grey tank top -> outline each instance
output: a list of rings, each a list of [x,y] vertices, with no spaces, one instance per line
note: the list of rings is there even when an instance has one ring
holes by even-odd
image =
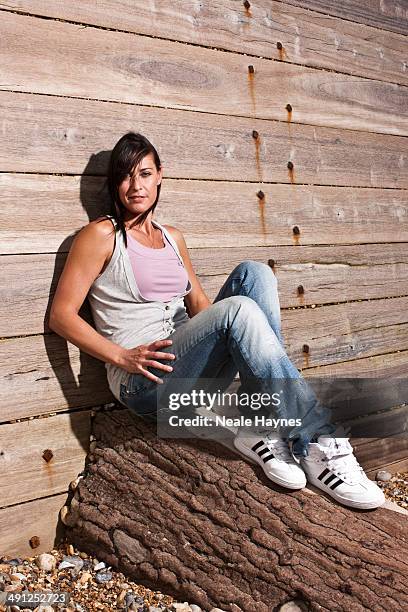
[[[115,220],[111,215],[107,215],[113,224],[115,232],[115,247],[111,258],[106,268],[94,281],[89,290],[88,297],[96,329],[103,336],[124,348],[131,348],[169,337],[173,331],[189,320],[183,299],[191,290],[191,284],[189,280],[185,292],[178,295],[168,302],[148,301],[140,295],[123,237]],[[116,399],[120,401],[120,384],[127,384],[131,374],[118,366],[106,363],[108,385]],[[176,242],[168,231],[156,221],[152,220],[152,224],[161,230],[175,251],[183,266],[184,265]]]

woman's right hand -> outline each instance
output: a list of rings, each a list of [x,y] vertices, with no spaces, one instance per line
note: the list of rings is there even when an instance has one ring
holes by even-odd
[[[160,352],[160,349],[172,345],[172,340],[167,339],[165,340],[158,340],[146,345],[140,345],[136,347],[128,349],[124,349],[120,356],[118,365],[123,369],[130,373],[135,373],[143,375],[150,380],[162,384],[163,380],[159,378],[150,372],[147,367],[153,367],[170,373],[173,369],[171,366],[155,361],[158,359],[173,360],[176,358],[174,354],[165,352]]]

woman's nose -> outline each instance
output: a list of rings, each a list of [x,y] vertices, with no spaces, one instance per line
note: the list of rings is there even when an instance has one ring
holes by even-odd
[[[138,188],[140,182],[139,177],[138,177],[134,175],[130,177],[130,183],[134,188]]]

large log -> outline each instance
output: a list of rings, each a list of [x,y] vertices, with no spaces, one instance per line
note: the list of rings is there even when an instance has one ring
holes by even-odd
[[[351,611],[404,610],[408,608],[407,576],[408,572],[408,517],[383,509],[372,511],[354,511],[338,505],[331,499],[305,491],[289,492],[270,483],[260,467],[246,462],[224,445],[204,439],[167,440],[156,437],[155,427],[126,410],[116,410],[109,413],[96,413],[93,426],[96,442],[83,479],[76,490],[69,513],[64,512],[68,539],[81,549],[90,553],[145,585],[197,604],[207,611],[216,606],[229,611],[270,612],[289,600],[303,601],[312,610]]]

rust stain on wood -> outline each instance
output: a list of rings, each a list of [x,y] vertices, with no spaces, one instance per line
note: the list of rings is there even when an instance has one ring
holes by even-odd
[[[292,234],[294,241],[295,245],[299,245],[300,234],[300,230],[298,226],[294,226],[292,229]]]
[[[245,9],[245,15],[248,17],[252,17],[252,14],[250,10],[251,5],[249,1],[247,0],[245,0],[243,4]]]
[[[289,139],[291,139],[292,133],[291,135],[292,116],[293,109],[291,104],[288,103],[285,108],[286,108],[287,114],[287,122],[289,133]]]
[[[256,102],[255,93],[254,78],[255,70],[253,65],[248,65],[248,81],[249,91],[252,103],[253,114],[256,115]]]
[[[301,305],[303,306],[305,302],[304,289],[303,285],[299,285],[297,288],[297,296],[299,301],[299,305]]]
[[[309,356],[310,350],[309,345],[305,344],[303,344],[302,350],[304,361],[304,367],[309,367]]]
[[[46,461],[47,465],[49,462],[53,457],[53,452],[49,449],[44,450],[42,457]]]
[[[294,166],[293,162],[289,161],[287,164],[288,171],[290,183],[292,184],[296,183],[295,182]]]
[[[277,42],[277,47],[279,54],[279,58],[282,62],[285,59],[287,59],[287,55],[286,51],[281,42]]]
[[[254,139],[255,145],[256,166],[257,170],[258,178],[259,182],[263,182],[262,167],[261,168],[260,155],[260,138],[258,133],[255,129],[252,133]],[[253,135],[255,134],[256,136]]]
[[[262,233],[264,238],[266,237],[266,231],[265,210],[265,195],[261,190],[257,192],[257,195],[259,203],[259,209],[261,224]]]
[[[30,538],[29,543],[31,548],[34,549],[40,546],[40,539],[38,536],[34,536]]]

